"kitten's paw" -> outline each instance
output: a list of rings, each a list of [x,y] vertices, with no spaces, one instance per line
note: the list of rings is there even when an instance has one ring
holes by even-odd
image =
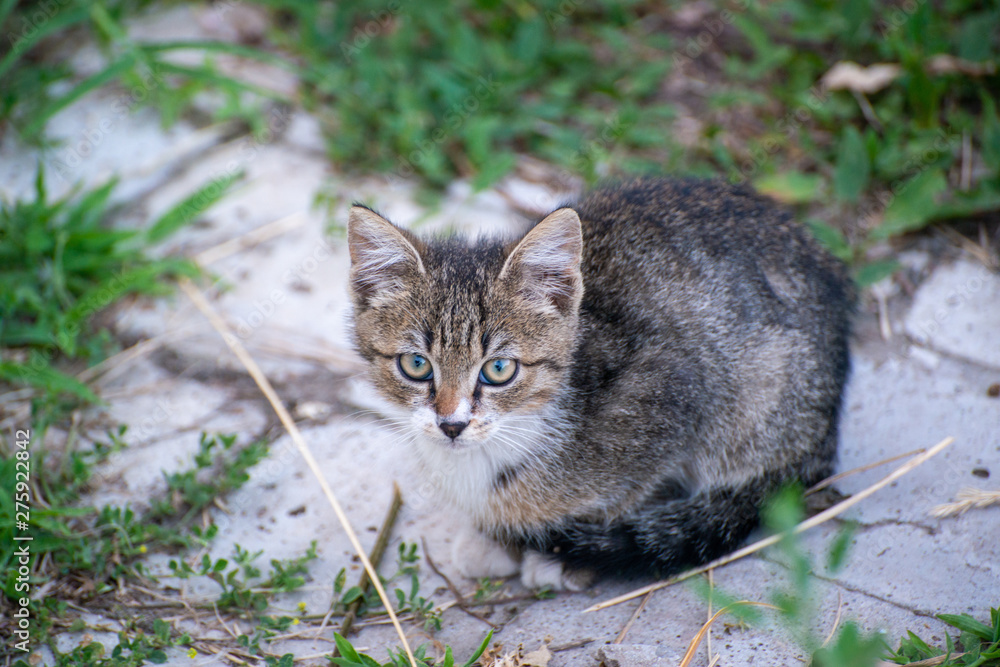
[[[498,542],[477,531],[469,530],[459,534],[454,543],[452,552],[453,560],[462,576],[469,578],[492,577],[506,577],[516,574],[520,568],[520,562],[515,553]]]
[[[521,566],[521,582],[525,587],[534,589],[547,587],[553,590],[566,590],[576,592],[584,590],[590,586],[594,578],[593,573],[587,570],[566,570],[559,561],[538,552],[529,551],[524,554]]]

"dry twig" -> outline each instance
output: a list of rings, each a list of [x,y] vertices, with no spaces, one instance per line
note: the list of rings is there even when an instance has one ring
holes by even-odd
[[[918,449],[854,468],[834,475],[823,480],[806,490],[805,495],[811,495],[834,484],[842,479],[858,473],[867,471],[885,464],[889,463],[918,454],[924,453],[927,448],[918,448]]]
[[[745,600],[741,600],[730,604],[724,607],[714,614],[702,627],[692,640],[678,667],[688,667],[693,659],[699,645],[715,620],[736,607],[749,605],[766,607],[772,609],[780,609],[772,604],[751,601]]]
[[[393,483],[393,497],[385,518],[377,534],[375,543],[370,556],[370,560],[375,568],[379,567],[400,508],[402,504],[401,494],[398,485]],[[346,615],[342,622],[340,632],[341,636],[347,637],[351,629],[363,600],[364,593],[368,590],[370,583],[370,578],[367,571],[363,571],[358,584],[361,594],[349,607]]]
[[[621,644],[629,631],[651,598],[654,591],[651,591],[644,596],[628,621],[612,643],[615,644]]]
[[[789,532],[770,536],[705,565],[691,570],[666,580],[645,586],[636,590],[588,608],[583,613],[598,611],[672,585],[706,571],[740,559],[777,543],[788,534],[798,534],[821,524],[838,515],[922,464],[939,453],[954,442],[954,438],[949,436],[925,452],[902,465],[881,480],[835,505],[801,522]]]
[[[468,608],[466,599],[452,582],[436,565],[433,560],[427,547],[426,542],[422,536],[421,541],[425,559],[430,569],[436,574],[444,580],[447,586],[455,598],[456,606],[468,615],[488,625],[494,629],[499,631],[500,627],[492,622],[482,615]]]
[[[221,336],[246,369],[272,406],[286,430],[320,485],[323,492],[369,576],[392,621],[411,665],[418,667],[406,636],[393,610],[392,605],[379,579],[343,509],[326,480],[315,458],[274,388],[253,359],[212,306],[190,280],[183,278],[179,281],[180,286]]]

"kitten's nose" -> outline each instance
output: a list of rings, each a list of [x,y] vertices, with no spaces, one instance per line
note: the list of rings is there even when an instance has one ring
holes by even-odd
[[[441,422],[439,425],[440,428],[448,437],[453,439],[458,437],[468,424],[468,422]]]

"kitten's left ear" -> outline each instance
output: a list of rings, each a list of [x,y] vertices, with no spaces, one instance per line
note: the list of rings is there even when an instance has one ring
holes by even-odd
[[[383,217],[363,206],[353,206],[350,211],[348,226],[348,242],[351,259],[350,281],[353,295],[358,305],[371,305],[371,302],[393,297],[406,289],[407,281],[425,273],[418,249],[402,231]]]
[[[576,313],[583,294],[583,283],[580,267],[583,245],[581,224],[577,213],[569,208],[562,208],[550,214],[536,225],[517,245],[508,257],[500,275],[501,280],[514,280],[519,282],[517,289],[530,302],[536,305],[543,312],[555,311],[564,316]]]

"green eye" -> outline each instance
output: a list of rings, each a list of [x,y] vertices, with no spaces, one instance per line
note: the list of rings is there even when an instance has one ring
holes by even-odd
[[[398,360],[398,365],[402,373],[406,376],[414,380],[427,380],[431,379],[433,372],[431,364],[427,358],[419,354],[408,353],[399,355]]]
[[[481,381],[486,384],[495,385],[500,385],[505,384],[513,378],[518,368],[517,361],[509,359],[500,358],[490,360],[483,365],[479,376]]]

